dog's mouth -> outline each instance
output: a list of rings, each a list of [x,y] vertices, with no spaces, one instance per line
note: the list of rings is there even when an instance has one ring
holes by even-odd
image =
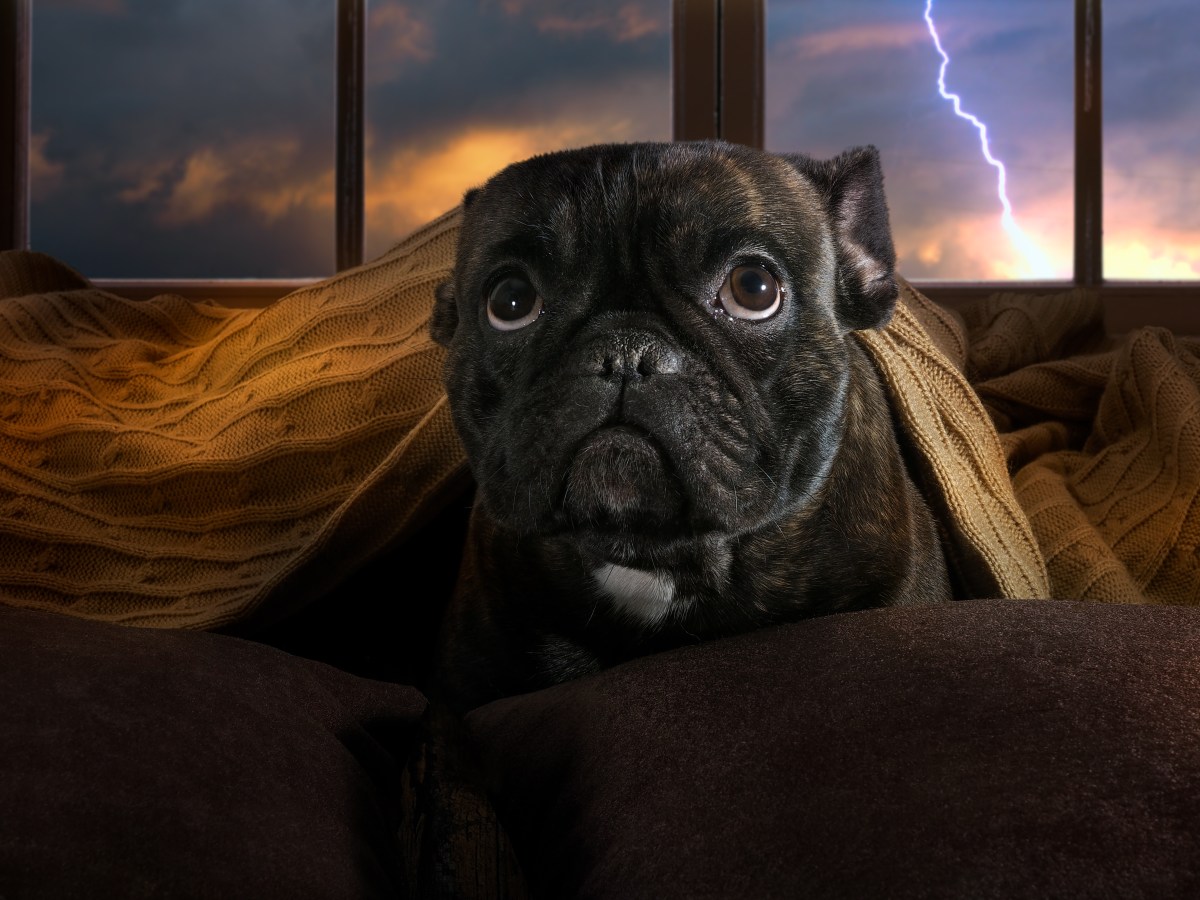
[[[564,480],[562,505],[568,519],[576,528],[583,527],[594,530],[654,531],[683,522],[684,495],[663,448],[651,434],[637,427],[623,424],[599,428],[586,436],[575,451]]]

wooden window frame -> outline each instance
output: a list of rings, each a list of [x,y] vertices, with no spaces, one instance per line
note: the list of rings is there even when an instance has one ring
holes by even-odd
[[[1114,281],[1103,278],[1102,89],[1101,0],[1075,0],[1075,206],[1073,279],[1061,281],[920,281],[915,284],[931,298],[951,306],[1000,291],[1050,294],[1080,286],[1098,290],[1105,303],[1110,330],[1119,331],[1149,323],[1192,334],[1200,330],[1196,301],[1200,281]],[[767,0],[672,0],[672,80],[673,136],[675,140],[722,139],[758,147],[764,144],[764,58]],[[338,0],[336,14],[337,59],[335,257],[339,271],[362,263],[364,242],[364,67],[366,32],[365,0]],[[29,240],[30,30],[31,0],[3,0],[0,27],[0,66],[0,226],[0,248],[25,248]],[[259,306],[316,279],[104,279],[95,284],[124,296],[143,298],[166,292],[246,306]]]

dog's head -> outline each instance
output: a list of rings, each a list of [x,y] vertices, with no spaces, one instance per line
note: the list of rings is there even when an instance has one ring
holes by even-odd
[[[875,148],[857,148],[828,161],[772,154],[718,142],[604,145],[543,155],[511,166],[466,196],[454,277],[440,288],[432,325],[434,337],[450,349],[444,373],[452,411],[487,510],[500,524],[523,534],[572,533],[612,561],[656,558],[676,542],[715,532],[737,536],[812,500],[836,451],[848,385],[846,333],[886,323],[895,304],[894,253]]]

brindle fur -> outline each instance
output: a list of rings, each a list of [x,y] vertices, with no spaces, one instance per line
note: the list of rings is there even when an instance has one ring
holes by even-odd
[[[950,599],[949,581],[933,517],[907,470],[880,377],[851,332],[885,325],[895,304],[894,255],[875,148],[857,148],[824,163],[715,142],[607,145],[549,154],[510,167],[467,196],[454,276],[439,289],[432,333],[449,351],[444,374],[454,419],[478,485],[463,569],[440,642],[437,690],[460,708],[590,673],[639,655],[777,623],[844,610]],[[676,587],[669,613],[654,625],[627,614],[598,591],[593,574],[606,563],[668,574]],[[784,288],[784,305],[769,319],[748,322],[713,313],[712,301],[731,266],[751,260],[768,264]],[[543,315],[527,328],[501,333],[487,323],[484,297],[497,271],[518,271],[529,277],[546,303]]]

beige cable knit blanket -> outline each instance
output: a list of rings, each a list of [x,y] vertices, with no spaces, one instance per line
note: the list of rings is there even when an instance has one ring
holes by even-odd
[[[451,268],[457,236],[457,216],[451,213],[429,224],[381,259],[295,292],[260,310],[233,310],[168,296],[135,303],[100,291],[48,256],[23,251],[0,255],[0,602],[144,626],[206,628],[283,615],[322,594],[371,556],[408,535],[467,472],[439,380],[442,355],[425,328],[435,286]]]
[[[465,482],[466,469],[440,384],[441,353],[425,328],[435,285],[450,271],[459,220],[452,210],[371,263],[293,293],[262,310],[233,310],[168,296],[135,303],[97,290],[70,269],[41,253],[0,253],[0,602],[143,626],[209,628],[279,617],[316,598],[372,556],[402,540]],[[861,336],[886,379],[923,486],[943,522],[945,540],[964,597],[1087,598],[1125,602],[1200,603],[1198,346],[1160,331],[1142,330],[1120,345],[1079,357],[1078,347],[1096,351],[1103,339],[1096,300],[1075,292],[1052,298],[998,297],[960,316],[939,308],[905,284],[896,316],[886,330]]]

